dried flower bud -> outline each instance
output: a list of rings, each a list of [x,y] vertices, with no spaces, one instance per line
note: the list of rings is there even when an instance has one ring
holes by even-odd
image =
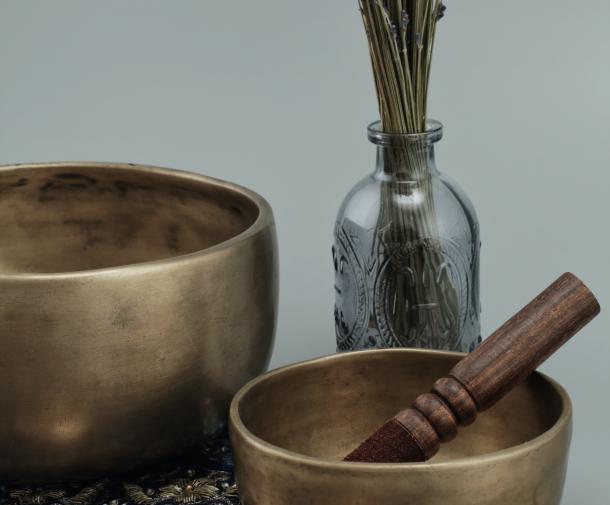
[[[445,12],[447,8],[446,5],[445,5],[441,3],[437,19],[438,20],[442,19],[445,15]]]
[[[407,11],[403,10],[401,13],[401,23],[402,29],[406,31],[410,22],[410,17]]]
[[[418,47],[419,48],[421,49],[423,47],[422,42],[422,36],[420,32],[416,32],[415,35],[415,42]]]
[[[394,39],[398,39],[399,32],[396,24],[393,23],[390,25],[390,29]]]

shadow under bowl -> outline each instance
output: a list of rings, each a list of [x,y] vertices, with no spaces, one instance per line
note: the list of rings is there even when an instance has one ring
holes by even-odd
[[[277,256],[274,221],[270,207],[262,197],[242,187],[195,174],[154,167],[106,163],[47,163],[0,167],[0,449],[0,481],[43,481],[92,478],[129,470],[190,448],[225,424],[231,397],[240,387],[266,369],[273,343],[277,303]]]
[[[236,473],[244,505],[325,505],[403,505],[409,503],[421,505],[559,505],[563,489],[571,434],[571,402],[563,388],[546,376],[536,373],[489,411],[480,414],[475,424],[461,430],[457,439],[442,446],[441,451],[430,462],[409,464],[374,464],[341,462],[342,458],[389,418],[412,403],[418,394],[428,391],[435,380],[446,375],[463,355],[443,352],[401,349],[357,352],[331,356],[283,368],[253,380],[238,392],[231,405],[230,426],[236,461]]]

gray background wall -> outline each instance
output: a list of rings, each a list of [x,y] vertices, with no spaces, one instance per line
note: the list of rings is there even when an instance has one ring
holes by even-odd
[[[0,161],[93,160],[141,162],[191,170],[238,182],[267,196],[276,212],[281,250],[281,311],[273,366],[333,352],[331,233],[337,206],[352,184],[372,169],[374,150],[364,137],[365,124],[378,117],[366,47],[355,0],[165,1],[155,0],[1,0],[0,5]],[[610,224],[610,150],[607,131],[610,118],[610,3],[604,0],[515,0],[511,2],[463,0],[451,3],[439,31],[431,94],[431,115],[443,121],[447,134],[438,151],[439,168],[461,182],[478,208],[483,237],[482,286],[484,334],[491,331],[560,273],[571,269],[589,283],[607,308],[605,313],[543,368],[569,389],[575,403],[575,432],[565,503],[602,505],[610,500],[609,466],[610,372]]]

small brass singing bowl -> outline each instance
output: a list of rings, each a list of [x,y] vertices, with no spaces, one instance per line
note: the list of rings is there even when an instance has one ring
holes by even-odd
[[[182,452],[226,424],[231,397],[242,385],[266,369],[272,348],[277,306],[277,255],[273,213],[263,198],[242,187],[198,175],[159,168],[121,164],[59,163],[0,167],[0,481],[48,481],[89,478],[125,471]]]
[[[382,350],[341,354],[283,368],[253,380],[238,392],[231,405],[230,425],[236,463],[236,475],[244,505],[406,505],[559,505],[563,489],[571,434],[571,403],[561,385],[537,372],[492,409],[479,415],[475,424],[461,430],[457,439],[443,446],[436,457],[427,463],[397,464],[346,463],[341,460],[383,422],[411,404],[418,394],[428,390],[436,379],[445,375],[463,355],[453,353],[415,350]]]

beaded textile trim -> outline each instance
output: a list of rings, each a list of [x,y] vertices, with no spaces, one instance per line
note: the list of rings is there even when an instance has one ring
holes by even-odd
[[[233,474],[233,461],[229,442],[226,434],[209,440],[203,448],[176,462],[163,465],[144,473],[118,478],[101,479],[95,482],[76,484],[66,484],[42,487],[0,485],[0,505],[239,505],[240,501]]]

